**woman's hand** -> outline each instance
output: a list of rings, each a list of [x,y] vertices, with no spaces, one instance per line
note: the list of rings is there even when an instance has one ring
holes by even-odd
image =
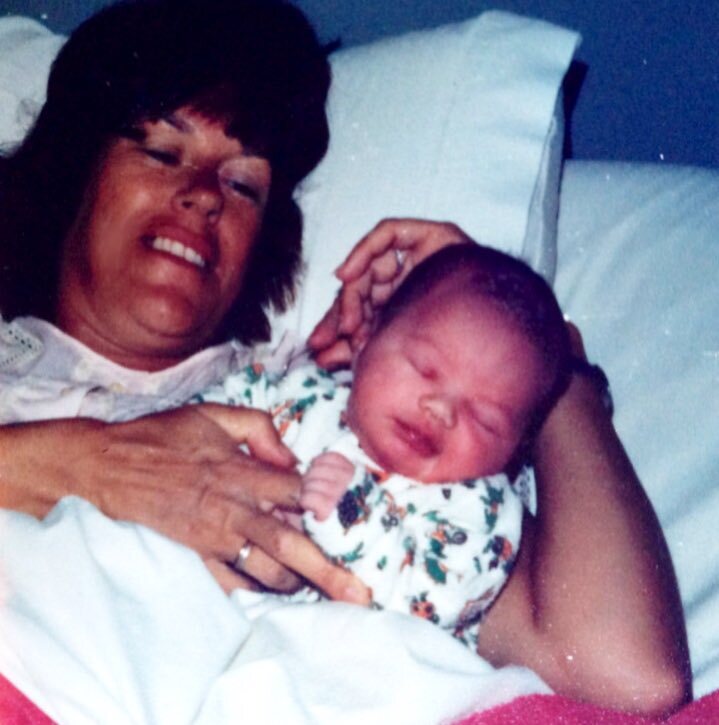
[[[64,495],[79,495],[92,502],[111,518],[142,523],[196,550],[220,584],[228,591],[238,586],[263,587],[285,591],[295,589],[305,578],[333,598],[362,603],[370,601],[368,591],[352,574],[331,564],[307,537],[278,520],[271,513],[274,507],[297,508],[300,492],[300,477],[292,469],[296,460],[281,443],[268,415],[259,411],[215,405],[198,405],[153,415],[125,423],[109,424],[89,419],[59,420],[0,427],[0,505],[42,516]],[[247,542],[252,544],[241,575],[228,566]],[[252,455],[241,453],[238,445],[245,444]]]
[[[316,327],[309,339],[309,345],[316,353],[317,363],[329,368],[349,364],[353,353],[366,339],[370,332],[376,309],[384,304],[414,266],[431,254],[450,244],[472,241],[460,228],[453,224],[414,219],[385,219],[357,243],[336,273],[343,285],[333,305]]]

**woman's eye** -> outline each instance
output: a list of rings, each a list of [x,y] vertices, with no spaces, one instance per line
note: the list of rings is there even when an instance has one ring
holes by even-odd
[[[226,184],[232,191],[234,193],[247,198],[255,202],[261,201],[262,195],[260,191],[253,185],[240,180],[229,178],[224,179]]]
[[[169,166],[178,166],[180,163],[180,159],[178,154],[174,152],[157,149],[144,147],[143,151],[146,155],[162,164]]]

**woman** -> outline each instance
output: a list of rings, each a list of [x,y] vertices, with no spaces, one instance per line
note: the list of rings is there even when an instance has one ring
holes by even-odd
[[[284,4],[253,2],[148,2],[112,6],[79,28],[53,65],[46,106],[24,144],[3,164],[0,217],[3,221],[0,306],[5,319],[31,314],[60,328],[23,329],[24,336],[44,337],[50,376],[79,381],[78,368],[92,368],[91,381],[99,387],[119,381],[147,404],[135,408],[132,417],[183,402],[212,378],[196,369],[228,370],[233,353],[226,341],[231,334],[248,344],[267,336],[266,306],[284,307],[291,295],[300,257],[300,214],[291,196],[296,185],[316,164],[326,149],[328,131],[323,107],[330,77],[325,55],[301,13]],[[303,538],[281,528],[271,515],[256,516],[260,493],[275,504],[293,505],[298,489],[290,455],[278,446],[268,421],[253,413],[193,407],[125,425],[108,426],[93,420],[74,420],[7,428],[3,432],[3,504],[42,516],[64,493],[81,493],[113,517],[141,521],[197,549],[227,589],[246,581],[229,566],[249,536],[259,545],[243,569],[276,589],[296,585],[298,578],[273,560],[281,561],[335,595],[357,599],[343,589],[359,585],[326,562]],[[81,416],[79,408],[49,410],[33,418]],[[237,442],[248,442],[256,458],[238,455]],[[125,374],[127,370],[157,372],[155,378]],[[116,420],[132,416],[113,407],[108,416]],[[57,373],[58,359],[74,361],[64,373]],[[184,372],[162,374],[183,361]],[[272,549],[273,561],[260,553]],[[35,460],[30,472],[22,462]],[[200,351],[202,360],[187,360]]]
[[[6,388],[23,402],[0,430],[0,505],[42,516],[65,494],[83,495],[111,517],[141,522],[197,550],[224,589],[245,586],[289,590],[307,578],[333,597],[361,603],[369,599],[363,584],[327,562],[305,537],[286,527],[270,513],[274,506],[295,507],[299,489],[291,458],[262,414],[250,410],[181,405],[200,389],[230,371],[243,351],[225,341],[233,336],[248,345],[268,337],[267,305],[282,309],[290,300],[300,256],[300,216],[291,196],[296,185],[319,161],[328,143],[324,104],[329,78],[325,57],[304,17],[285,3],[256,0],[146,0],[113,6],[80,26],[53,65],[45,108],[26,142],[0,167],[0,309],[6,320],[24,316],[2,330],[20,352],[8,365]],[[484,623],[480,653],[496,664],[511,662],[530,665],[558,691],[616,707],[661,712],[679,705],[688,694],[686,647],[675,583],[658,525],[591,381],[577,375],[539,435],[535,459],[539,480],[539,518],[528,520],[518,569]],[[311,339],[325,364],[343,362],[348,345],[364,334],[373,310],[419,258],[466,235],[452,225],[397,220],[384,222],[363,239],[340,272],[346,289]]]

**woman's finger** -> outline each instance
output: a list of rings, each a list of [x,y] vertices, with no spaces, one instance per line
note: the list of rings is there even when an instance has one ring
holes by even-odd
[[[335,272],[336,276],[344,282],[350,281],[359,277],[364,274],[373,258],[382,254],[392,247],[398,227],[395,220],[385,219],[378,224],[357,242],[345,260]]]
[[[399,256],[399,251],[393,246],[380,254],[375,256],[371,261],[367,270],[371,275],[372,283],[376,284],[393,280],[402,272],[404,259]]]
[[[308,339],[308,344],[310,348],[316,351],[321,351],[332,345],[337,338],[341,315],[341,301],[338,294],[330,308],[313,330]]]
[[[302,586],[302,579],[287,568],[270,557],[257,545],[245,540],[242,544],[238,545],[233,557],[227,562],[227,566],[235,573],[250,580],[254,587],[289,593],[296,591]]]
[[[384,219],[357,243],[344,262],[335,273],[344,283],[358,278],[365,273],[374,259],[393,248],[403,250],[411,256],[414,264],[435,251],[449,244],[470,241],[469,237],[455,224],[444,222],[437,222],[419,219]]]
[[[209,403],[197,406],[199,412],[206,416],[219,426],[238,443],[245,443],[253,455],[261,460],[282,467],[291,467],[296,465],[297,461],[294,455],[286,445],[282,442],[269,414],[263,411],[249,408],[241,408]]]
[[[357,353],[363,348],[368,341],[370,339],[373,327],[373,317],[370,317],[357,328],[349,341],[350,348],[352,352],[353,359]]]
[[[306,579],[332,599],[368,605],[370,599],[370,590],[348,571],[330,563],[317,546],[306,536],[284,525],[271,515],[256,515],[243,522],[243,529],[250,541],[257,545],[273,559]]]
[[[301,477],[296,471],[275,467],[249,457],[238,451],[233,461],[217,469],[214,473],[217,483],[217,491],[242,503],[250,502],[258,509],[268,511],[275,506],[291,509],[298,507],[301,488]]]
[[[384,258],[388,262],[382,263],[388,265],[390,257],[397,259],[393,252],[394,249],[408,251],[423,241],[444,231],[445,236],[454,236],[448,230],[451,225],[419,219],[398,219],[388,218],[381,221],[355,245],[343,263],[334,274],[344,282],[356,280],[367,272],[376,260]]]
[[[363,319],[363,307],[365,300],[369,297],[372,284],[371,276],[367,275],[349,284],[345,284],[340,292],[340,317],[338,329],[339,334],[351,335]]]
[[[315,360],[320,367],[331,370],[347,366],[351,361],[353,356],[352,349],[348,340],[344,338],[338,338],[334,344],[315,353]]]
[[[387,302],[394,292],[398,285],[395,281],[394,283],[379,284],[372,287],[370,300],[373,307],[380,307]]]
[[[257,590],[260,588],[257,583],[246,577],[238,573],[224,562],[214,559],[205,559],[204,562],[211,574],[222,588],[228,594],[234,590],[239,588],[249,590]]]

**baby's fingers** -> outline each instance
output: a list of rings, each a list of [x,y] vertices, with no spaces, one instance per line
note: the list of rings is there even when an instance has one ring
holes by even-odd
[[[312,512],[318,521],[326,521],[336,508],[337,504],[337,500],[336,496],[329,492],[325,486],[320,485],[316,487],[309,486],[303,490],[300,501],[302,508],[306,511]]]
[[[329,480],[335,480],[339,478],[346,479],[347,485],[354,472],[354,465],[343,455],[337,452],[329,451],[321,454],[314,458],[310,465],[310,472],[313,478],[323,478]]]

